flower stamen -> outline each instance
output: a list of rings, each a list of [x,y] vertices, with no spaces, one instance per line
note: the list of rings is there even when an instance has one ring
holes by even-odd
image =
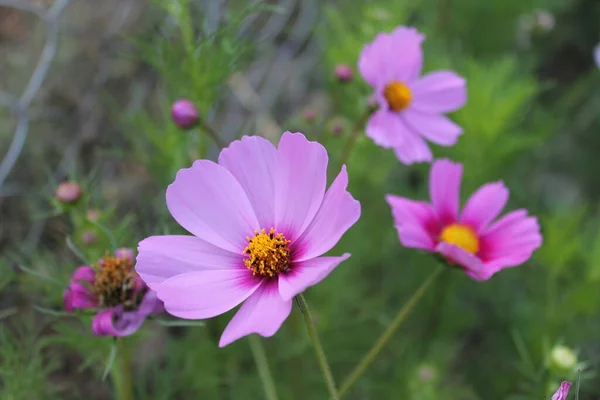
[[[135,308],[136,298],[135,294],[139,281],[131,258],[127,257],[114,257],[106,256],[100,261],[96,267],[97,270],[93,286],[98,296],[101,307],[113,307],[118,305],[122,305],[127,309]]]
[[[440,236],[440,240],[447,243],[453,244],[472,254],[476,254],[479,250],[479,240],[474,229],[467,225],[457,224],[451,224],[442,230]]]
[[[412,99],[412,94],[410,88],[402,82],[394,81],[385,86],[384,91],[384,96],[389,105],[390,110],[397,112],[407,108],[410,104]]]
[[[272,226],[267,234],[265,229],[254,231],[255,237],[246,237],[249,243],[243,252],[249,257],[243,260],[247,268],[251,270],[254,276],[273,277],[281,273],[289,270],[290,258],[290,251],[289,244],[291,241],[286,239],[282,233],[277,233]]]

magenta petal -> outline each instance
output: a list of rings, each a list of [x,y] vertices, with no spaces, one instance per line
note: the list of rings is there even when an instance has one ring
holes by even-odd
[[[325,148],[320,143],[308,141],[301,133],[285,132],[280,141],[273,168],[275,175],[275,197],[274,201],[275,221],[275,229],[283,233],[289,239],[293,241],[298,238],[312,221],[320,207],[324,196],[326,185],[326,174],[328,158]]]
[[[222,270],[207,270],[184,273],[173,277],[154,287],[158,297],[163,301],[167,312],[178,317],[188,319],[201,319],[213,317],[228,311],[235,307],[251,295],[262,284],[262,280],[253,277],[251,271],[247,269],[232,270],[224,269]]]
[[[437,215],[443,225],[448,225],[456,222],[458,216],[460,187],[462,175],[462,165],[446,159],[441,159],[435,161],[432,165],[430,173],[430,194],[433,208]]]
[[[450,71],[436,71],[423,76],[411,85],[412,96],[411,107],[422,112],[433,114],[445,113],[455,111],[462,107],[466,102],[467,96],[466,83],[465,79]]]
[[[227,326],[220,339],[219,347],[224,347],[244,336],[254,333],[267,337],[274,335],[291,312],[292,304],[291,300],[284,301],[279,294],[276,282],[272,281],[263,285],[250,296],[243,304]]]
[[[529,259],[534,251],[542,245],[542,238],[537,218],[528,216],[526,210],[517,210],[509,213],[500,219],[481,234],[481,246],[480,255],[485,261],[485,268],[488,273],[492,274],[504,268],[520,265]]]
[[[432,161],[433,156],[429,147],[425,140],[417,133],[407,128],[406,127],[406,132],[403,136],[403,142],[399,146],[394,148],[396,156],[403,164],[410,165],[414,163]],[[405,125],[404,122],[401,124]]]
[[[96,314],[92,322],[92,330],[96,336],[117,336],[117,332],[113,325],[113,321],[116,315],[120,311],[110,308],[112,309],[106,309],[101,311]]]
[[[474,193],[471,196],[464,207],[460,218],[460,222],[470,226],[478,232],[486,228],[489,223],[498,216],[508,201],[509,193],[508,189],[504,186],[503,182],[498,182],[494,183],[489,183],[482,186]]]
[[[387,195],[386,199],[392,210],[395,226],[398,232],[400,241],[405,247],[424,249],[424,250],[433,251],[436,243],[436,236],[439,230],[439,223],[437,217],[432,208],[428,203],[416,201],[393,195]]]
[[[241,252],[247,244],[246,236],[260,227],[252,206],[244,190],[240,184],[227,169],[211,161],[205,160],[197,160],[191,168],[181,169],[177,174],[175,181],[168,187],[166,195],[167,206],[172,215],[179,224],[194,235],[217,246],[233,252]]]
[[[227,168],[243,187],[253,207],[261,227],[267,228],[273,226],[274,220],[273,210],[274,206],[274,169],[276,149],[268,140],[257,136],[244,136],[241,140],[237,140],[231,143],[229,147],[222,150],[219,159],[219,164]]]
[[[568,395],[570,388],[572,384],[570,382],[564,381],[563,381],[560,386],[556,393],[553,396],[551,400],[567,400]]]
[[[372,139],[377,145],[387,148],[397,147],[402,145],[407,128],[402,122],[399,115],[384,109],[380,109],[373,113],[369,119],[366,126],[366,135]]]
[[[446,116],[437,114],[428,114],[412,109],[406,109],[401,115],[406,124],[428,140],[439,145],[446,146],[450,146],[456,144],[458,138],[463,132],[462,128],[456,124]]]
[[[205,270],[236,269],[240,268],[245,269],[242,252],[234,253],[223,249],[196,237],[190,236],[169,235],[165,236],[153,236],[143,240],[139,243],[136,270],[149,287],[153,287],[174,276],[185,273]]]
[[[350,254],[346,253],[340,257],[320,257],[293,264],[289,273],[279,275],[279,293],[284,300],[290,300],[295,296],[308,288],[318,283],[331,273],[335,267],[350,257]]]
[[[93,308],[98,306],[98,300],[93,292],[91,288],[95,278],[95,272],[90,266],[81,266],[75,270],[68,288],[64,291],[63,300],[64,306],[66,311],[71,312],[75,309]]]
[[[483,270],[483,265],[480,259],[474,255],[453,244],[450,244],[445,242],[441,242],[436,246],[436,251],[446,257],[450,261],[463,267],[467,275],[476,280],[486,280],[490,276],[486,276]]]
[[[361,210],[360,203],[354,199],[350,193],[346,190],[348,182],[348,177],[345,164],[340,173],[336,178],[326,193],[322,204],[314,219],[300,238],[296,241],[296,245],[294,261],[302,261],[322,255],[331,249],[339,241],[341,237],[350,227],[356,223],[360,216]]]

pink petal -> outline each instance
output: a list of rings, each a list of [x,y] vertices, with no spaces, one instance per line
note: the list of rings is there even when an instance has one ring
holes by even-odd
[[[346,253],[340,257],[321,257],[293,264],[289,273],[279,275],[279,293],[284,300],[290,300],[295,296],[308,288],[318,283],[331,273],[335,267],[350,257],[350,254]]]
[[[228,169],[241,185],[246,193],[256,214],[261,227],[267,228],[274,225],[274,171],[276,148],[267,140],[258,136],[244,136],[241,140],[237,140],[231,143],[229,147],[222,150],[219,159],[219,164]]]
[[[146,284],[152,288],[170,278],[184,273],[207,270],[236,269],[246,269],[243,263],[243,252],[233,253],[223,249],[196,237],[177,235],[169,235],[167,236],[153,236],[143,240],[139,243],[136,270]]]
[[[96,336],[117,336],[117,332],[113,325],[113,321],[117,312],[116,310],[111,308],[112,309],[108,309],[100,311],[96,314],[92,322],[92,330]]]
[[[509,213],[492,225],[481,234],[481,248],[479,253],[484,262],[484,268],[490,276],[504,268],[517,266],[523,263],[529,259],[534,251],[542,245],[542,238],[537,218],[527,216],[526,210],[518,210]]]
[[[504,185],[502,181],[494,183],[489,183],[482,186],[474,193],[470,197],[463,210],[460,219],[461,223],[469,225],[477,232],[479,232],[486,228],[490,222],[498,216],[508,201],[509,193],[508,189]]]
[[[168,187],[166,195],[167,206],[172,215],[179,224],[194,235],[212,244],[233,252],[242,252],[247,243],[245,238],[255,230],[260,228],[258,221],[246,194],[240,184],[227,169],[211,161],[205,160],[197,160],[191,168],[181,169],[177,174],[175,181]]]
[[[63,298],[63,303],[66,311],[71,312],[75,309],[81,309],[98,307],[98,299],[91,289],[93,285],[95,277],[95,273],[94,269],[88,266],[81,266],[75,270],[68,288],[64,291]]]
[[[345,164],[340,173],[334,181],[326,193],[322,204],[314,219],[303,234],[296,242],[294,256],[294,261],[299,262],[319,256],[331,250],[349,228],[356,223],[360,216],[361,210],[360,203],[354,199],[350,193],[346,190],[348,183],[348,177]]]
[[[224,347],[244,336],[254,333],[267,337],[274,335],[291,312],[292,304],[291,300],[284,301],[279,294],[277,287],[276,281],[272,281],[262,286],[247,299],[229,323],[222,335],[219,343],[219,347]]]
[[[466,102],[467,96],[466,83],[465,79],[450,71],[437,71],[425,75],[416,81],[411,86],[412,96],[411,107],[422,112],[433,114],[445,113],[455,111],[462,107]]]
[[[359,58],[358,67],[361,74],[367,83],[374,87],[393,80],[397,80],[405,82],[410,82],[418,77],[421,71],[423,59],[421,44],[425,37],[415,29],[401,26],[389,34],[385,33],[378,34],[374,41],[364,47]]]
[[[392,209],[395,225],[399,235],[400,242],[406,247],[424,249],[424,250],[433,251],[436,243],[436,238],[439,232],[439,224],[438,219],[430,204],[423,202],[416,201],[393,195],[387,195],[386,200]]]
[[[186,319],[201,319],[213,317],[228,311],[235,307],[251,295],[262,284],[262,280],[252,276],[252,272],[247,269],[232,270],[228,269],[220,269],[218,270],[206,270],[185,273],[171,277],[162,283],[154,286],[158,296],[164,303],[166,311],[175,316]]]
[[[428,140],[439,145],[446,146],[450,146],[456,144],[458,138],[463,132],[462,128],[456,124],[446,116],[437,114],[428,114],[410,108],[404,111],[401,116],[408,126]]]
[[[460,187],[462,175],[462,165],[445,159],[435,161],[432,165],[430,173],[430,192],[433,208],[437,215],[443,225],[448,225],[454,223],[458,219],[459,197]]]
[[[485,280],[489,278],[483,272],[483,265],[480,259],[474,255],[453,244],[442,242],[437,245],[435,250],[444,256],[450,261],[459,265],[464,268],[467,275],[476,280]]]
[[[325,148],[320,143],[308,141],[301,133],[285,132],[281,138],[275,160],[274,170],[275,174],[275,196],[274,201],[275,223],[275,229],[283,233],[287,238],[293,241],[301,235],[314,218],[322,203],[326,186],[326,174],[328,158]]]
[[[403,164],[410,165],[414,163],[431,161],[433,157],[430,148],[423,138],[422,138],[415,132],[406,127],[406,133],[403,137],[403,141],[399,146],[394,148],[396,156]]]
[[[568,395],[570,388],[572,384],[570,382],[564,381],[563,381],[560,386],[556,393],[553,396],[551,400],[567,400]]]
[[[384,109],[378,109],[370,118],[367,123],[365,134],[369,137],[378,145],[385,148],[397,147],[402,145],[408,128],[404,125],[398,114]]]

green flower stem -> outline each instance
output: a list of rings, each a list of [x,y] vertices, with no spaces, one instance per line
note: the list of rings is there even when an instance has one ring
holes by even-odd
[[[345,144],[340,157],[340,167],[347,163],[358,137],[364,126],[367,120],[373,111],[371,109],[367,109],[365,113],[361,116],[354,126],[352,131]]]
[[[393,336],[402,323],[431,285],[444,269],[441,265],[436,268],[414,293],[408,301],[403,306],[390,324],[384,332],[377,340],[369,351],[351,372],[343,382],[340,389],[340,395],[346,393],[350,388],[367,369]]]
[[[276,389],[269,367],[264,347],[260,339],[257,335],[250,335],[248,338],[251,350],[258,369],[259,375],[261,379],[266,398],[268,400],[278,400]]]
[[[130,349],[124,338],[116,338],[117,353],[116,358],[111,368],[111,374],[116,394],[116,400],[134,400],[133,391],[133,387]]]
[[[337,391],[335,382],[333,377],[324,352],[317,335],[310,310],[302,293],[296,296],[298,304],[302,312],[309,336],[312,342],[315,352],[318,361],[329,391],[331,400],[339,400],[340,397]]]

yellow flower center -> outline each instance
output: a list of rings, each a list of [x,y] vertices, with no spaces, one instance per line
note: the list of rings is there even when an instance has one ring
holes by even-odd
[[[470,226],[458,224],[452,224],[443,229],[440,235],[440,240],[455,245],[472,254],[479,252],[479,240],[474,230]]]
[[[258,275],[264,277],[272,277],[289,269],[290,257],[290,250],[289,246],[290,240],[287,240],[283,234],[277,232],[272,227],[267,234],[264,228],[260,231],[255,231],[255,236],[246,238],[250,244],[243,250],[249,257],[243,260],[246,267],[252,271],[254,276]]]
[[[93,285],[102,307],[112,307],[123,304],[126,309],[130,309],[135,307],[137,300],[134,295],[137,274],[134,268],[133,261],[128,257],[120,258],[106,256],[96,267],[96,273]]]
[[[386,85],[384,92],[384,96],[388,103],[390,109],[397,112],[402,110],[406,108],[410,105],[412,98],[411,91],[408,86],[400,82],[395,81]]]

